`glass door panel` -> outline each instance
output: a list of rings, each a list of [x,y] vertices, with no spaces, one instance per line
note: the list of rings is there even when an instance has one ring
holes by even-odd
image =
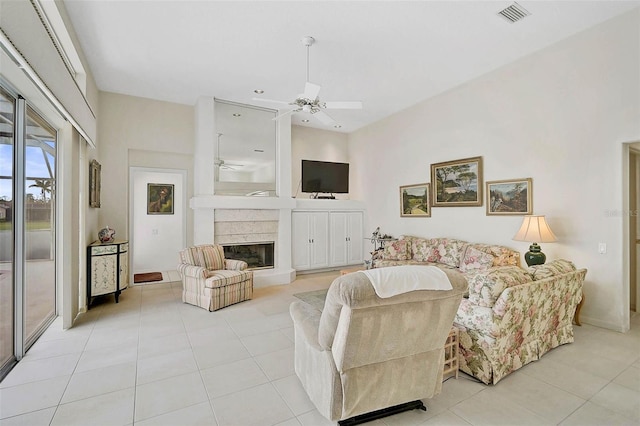
[[[9,366],[15,359],[14,336],[14,316],[13,243],[14,239],[13,230],[13,174],[14,141],[15,129],[14,123],[15,111],[15,100],[0,88],[0,378]]]
[[[49,324],[55,315],[56,303],[55,258],[55,211],[56,131],[34,112],[31,108],[27,108],[25,139],[25,233],[24,332],[25,349],[29,347],[45,326]]]

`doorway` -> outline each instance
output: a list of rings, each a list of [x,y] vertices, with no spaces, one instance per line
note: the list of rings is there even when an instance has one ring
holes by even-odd
[[[187,178],[187,171],[179,169],[162,169],[139,167],[131,167],[129,175],[130,185],[130,210],[132,263],[130,281],[134,283],[133,275],[142,273],[159,272],[165,273],[174,272],[178,261],[178,252],[186,247],[186,232],[187,202],[186,198]]]
[[[629,307],[632,312],[637,312],[640,308],[640,230],[640,143],[630,144],[629,155],[629,191],[628,195],[629,199],[629,303]]]

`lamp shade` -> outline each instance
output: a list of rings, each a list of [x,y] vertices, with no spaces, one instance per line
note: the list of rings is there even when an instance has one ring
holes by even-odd
[[[523,218],[522,224],[518,232],[512,239],[516,241],[520,241],[542,243],[558,241],[556,237],[547,223],[544,215],[530,215]]]

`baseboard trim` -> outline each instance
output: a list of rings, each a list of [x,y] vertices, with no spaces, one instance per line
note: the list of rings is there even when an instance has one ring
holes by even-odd
[[[580,314],[580,322],[583,324],[587,324],[598,327],[614,331],[623,333],[629,331],[628,325],[626,326],[622,324],[610,322],[608,321],[604,321],[600,319],[587,316]],[[574,327],[580,327],[575,325],[574,325]]]

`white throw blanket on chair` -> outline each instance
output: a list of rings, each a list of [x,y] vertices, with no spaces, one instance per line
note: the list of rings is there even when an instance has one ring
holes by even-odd
[[[445,272],[434,266],[405,265],[389,267],[379,268],[360,271],[368,277],[374,288],[377,295],[382,298],[388,298],[400,294],[416,290],[451,290],[452,286]]]

